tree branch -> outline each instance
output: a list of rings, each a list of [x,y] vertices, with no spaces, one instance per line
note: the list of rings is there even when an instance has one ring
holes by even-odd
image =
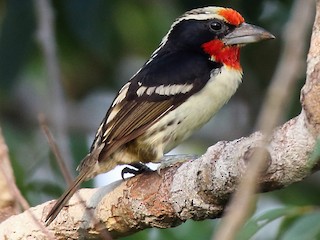
[[[202,157],[172,166],[161,171],[161,175],[155,173],[147,173],[124,181],[120,181],[102,188],[92,189],[82,189],[78,191],[87,208],[83,210],[83,203],[75,195],[48,228],[58,239],[75,239],[80,236],[89,238],[98,238],[99,232],[106,229],[115,237],[128,235],[146,228],[154,227],[165,228],[176,226],[188,219],[200,220],[220,217],[230,196],[237,189],[237,184],[242,177],[251,158],[252,152],[261,145],[265,136],[257,131],[248,137],[238,139],[230,142],[222,141],[209,148]],[[309,157],[313,150],[320,132],[320,111],[319,107],[320,97],[320,33],[320,1],[317,0],[317,12],[308,59],[307,81],[301,92],[301,103],[303,108],[300,115],[290,120],[274,131],[268,145],[265,149],[268,153],[267,164],[259,180],[261,191],[270,191],[285,187],[292,183],[299,181],[311,174]],[[10,217],[0,225],[0,238],[21,239],[31,235],[38,239],[46,239],[46,235],[41,230],[30,218],[29,214],[25,213]],[[29,210],[42,222],[54,203],[50,201]],[[96,219],[102,224],[95,226],[96,221],[91,220],[91,215],[86,211],[93,211]],[[312,170],[313,172],[320,169],[320,158]]]
[[[79,194],[84,200],[88,210],[94,211],[94,215],[101,223],[98,230],[94,225],[89,213],[83,210],[83,205],[76,196],[71,199],[67,207],[63,209],[56,219],[49,227],[57,239],[76,238],[82,235],[89,237],[97,237],[101,227],[110,231],[113,237],[124,236],[143,229],[151,227],[166,228],[176,226],[188,219],[202,220],[208,218],[216,218],[222,215],[224,207],[230,196],[234,191],[246,168],[247,161],[250,157],[250,151],[259,145],[264,136],[257,132],[248,137],[228,142],[220,142],[210,148],[202,157],[162,170],[160,176],[156,172],[140,175],[125,181],[115,183],[99,189],[80,189]],[[268,149],[270,156],[268,167],[259,181],[263,187],[263,191],[271,191],[301,180],[310,174],[307,164],[309,156],[315,146],[315,139],[306,127],[304,114],[289,121],[275,131]],[[22,238],[28,234],[46,237],[24,213],[8,219],[0,225],[0,237],[10,236],[10,240]],[[52,206],[53,202],[48,202],[31,209],[32,213],[43,221],[45,216]]]

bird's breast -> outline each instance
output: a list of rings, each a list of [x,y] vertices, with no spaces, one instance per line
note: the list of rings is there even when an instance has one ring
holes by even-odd
[[[162,118],[141,137],[146,140],[150,144],[159,148],[160,152],[162,148],[162,154],[169,151],[192,134],[194,131],[202,126],[212,118],[215,114],[230,98],[235,92],[241,81],[242,72],[236,69],[224,66],[211,73],[211,78],[202,90],[188,98],[185,102]]]

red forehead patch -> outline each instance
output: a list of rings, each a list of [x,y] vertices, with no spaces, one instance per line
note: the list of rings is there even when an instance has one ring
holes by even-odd
[[[233,25],[237,26],[244,22],[244,18],[236,11],[230,8],[224,8],[220,10],[219,10],[218,14],[224,17],[227,22]]]

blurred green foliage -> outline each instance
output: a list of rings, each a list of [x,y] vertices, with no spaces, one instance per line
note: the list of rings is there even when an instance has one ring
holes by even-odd
[[[277,63],[281,47],[281,34],[290,13],[292,1],[286,0],[270,0],[258,1],[252,0],[216,1],[166,0],[162,1],[142,0],[131,1],[121,0],[114,1],[92,0],[57,0],[52,1],[55,19],[55,27],[59,61],[62,72],[62,81],[67,107],[73,106],[86,112],[83,117],[70,120],[67,125],[69,144],[75,162],[70,164],[73,169],[88,150],[87,137],[95,130],[81,123],[87,118],[90,120],[97,111],[103,114],[108,106],[102,104],[80,105],[89,97],[102,92],[112,98],[116,92],[151,54],[167,31],[174,19],[187,10],[198,7],[210,5],[220,5],[234,8],[241,12],[248,22],[264,27],[277,36],[277,40],[245,47],[242,52],[242,64],[245,72],[244,83],[233,99],[244,102],[248,109],[249,126],[253,126],[265,92]],[[8,0],[0,3],[0,124],[10,150],[10,155],[19,188],[33,206],[49,198],[57,197],[65,187],[60,172],[37,123],[37,113],[42,112],[49,113],[51,108],[48,95],[52,94],[46,79],[46,71],[42,53],[36,40],[37,18],[32,0]],[[305,181],[276,192],[262,195],[286,207],[279,210],[270,210],[251,219],[241,233],[245,236],[252,236],[263,227],[258,221],[264,221],[265,225],[275,219],[283,217],[277,239],[319,239],[319,213],[315,210],[320,201],[319,175],[314,175]],[[163,230],[153,229],[143,231],[123,239],[210,239],[218,222],[212,219],[200,222],[189,221],[175,228]],[[292,95],[292,102],[286,114],[287,118],[297,115],[300,111],[299,94],[304,76],[301,76],[301,81]],[[248,134],[253,130],[249,127],[241,133]],[[271,239],[267,234],[256,239]],[[310,206],[307,214],[304,206]],[[214,138],[209,144],[214,144]],[[71,110],[68,114],[73,115]]]

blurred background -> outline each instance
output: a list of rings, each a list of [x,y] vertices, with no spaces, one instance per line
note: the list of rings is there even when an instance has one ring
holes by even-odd
[[[63,191],[66,185],[55,159],[49,149],[46,139],[39,126],[38,115],[43,112],[48,120],[50,128],[58,143],[68,168],[75,177],[75,168],[88,151],[96,130],[120,87],[138,70],[156,48],[174,20],[184,12],[193,8],[212,5],[230,7],[239,11],[248,22],[265,28],[276,36],[276,40],[250,45],[241,50],[241,61],[244,72],[243,83],[233,98],[211,121],[191,138],[176,149],[173,153],[184,153],[203,154],[209,146],[221,140],[232,140],[252,133],[267,88],[277,65],[279,56],[283,47],[282,34],[288,20],[293,2],[288,0],[274,0],[256,1],[252,0],[216,1],[164,0],[160,1],[148,0],[125,1],[85,0],[52,1],[53,20],[55,35],[56,52],[58,60],[58,75],[52,79],[48,71],[39,32],[39,10],[35,6],[36,1],[26,0],[0,1],[0,125],[10,151],[10,155],[18,186],[31,205],[36,205],[50,199],[57,198]],[[279,191],[259,195],[257,213],[284,206],[316,206],[320,201],[319,174],[315,174],[306,180]],[[140,232],[124,239],[210,239],[218,220],[207,220],[200,222],[188,221],[177,228],[163,230],[153,229]],[[299,114],[301,108],[299,102],[299,94],[305,78],[305,61],[308,48],[306,48],[302,62],[301,72],[284,115],[283,122]],[[270,224],[256,235],[254,239],[272,239],[283,234],[283,228],[288,229],[302,214],[297,216],[283,217],[275,223]],[[119,170],[103,178],[85,183],[87,187],[100,186],[120,178]]]

